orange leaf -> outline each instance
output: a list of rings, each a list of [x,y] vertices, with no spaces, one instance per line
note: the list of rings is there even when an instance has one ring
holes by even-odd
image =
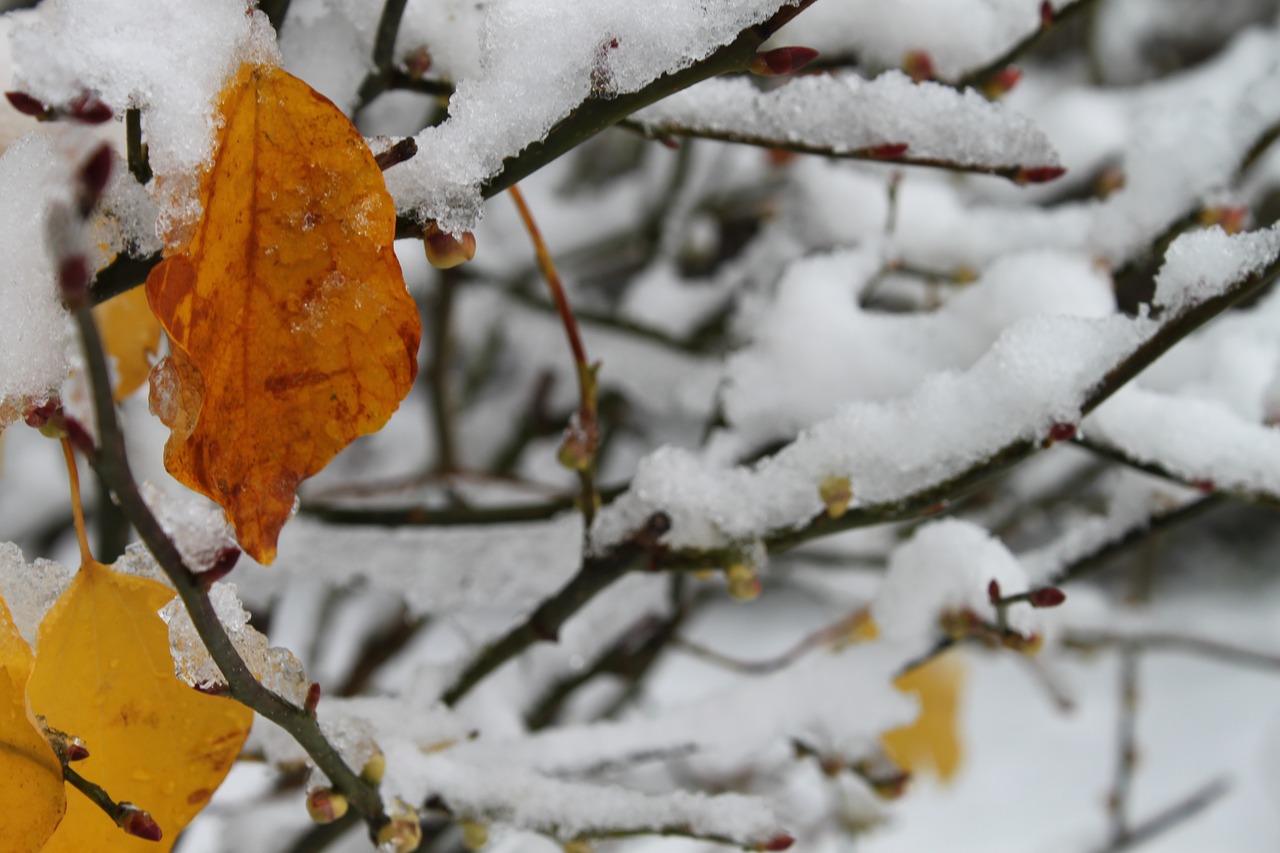
[[[70,796],[65,818],[44,850],[48,853],[118,853],[166,853],[184,826],[199,812],[229,770],[250,728],[253,712],[230,700],[200,693],[175,677],[166,627],[156,612],[175,595],[156,581],[121,574],[97,562],[87,561],[40,625],[35,667],[27,687],[28,702],[52,727],[80,737],[91,754],[75,767],[118,801],[128,801],[149,812],[165,834],[160,844],[125,835],[106,814],[77,792]]]
[[[28,709],[25,693],[33,663],[31,650],[19,634],[5,603],[0,598],[0,781],[0,839],[4,840],[4,849],[13,853],[31,853],[41,850],[60,822],[66,808],[62,769],[58,759],[41,732],[37,728]]]
[[[187,245],[152,271],[145,287],[151,306],[170,337],[172,355],[152,377],[153,407],[172,430],[165,452],[166,467],[178,480],[212,498],[228,512],[242,547],[260,563],[273,561],[279,532],[292,510],[296,488],[355,438],[381,428],[407,394],[415,376],[421,324],[393,251],[395,211],[378,167],[358,132],[332,103],[286,72],[267,65],[244,65],[223,94],[219,109],[220,138],[211,169],[202,179],[203,218]]]
[[[104,350],[115,360],[117,380],[113,393],[114,399],[118,402],[129,396],[145,382],[151,369],[148,355],[155,355],[159,349],[161,328],[149,306],[145,292],[140,289],[134,289],[118,295],[94,308],[94,315],[102,335]]]

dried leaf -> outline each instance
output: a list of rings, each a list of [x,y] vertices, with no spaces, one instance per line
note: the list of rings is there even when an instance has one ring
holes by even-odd
[[[243,548],[261,563],[272,561],[280,529],[292,511],[296,488],[355,438],[380,429],[407,394],[415,376],[421,324],[393,251],[395,212],[378,167],[358,132],[333,104],[279,68],[245,64],[223,94],[219,110],[220,138],[212,167],[202,180],[203,218],[189,242],[150,273],[146,287],[151,306],[170,337],[172,355],[153,376],[152,406],[173,431],[166,447],[166,468],[180,481],[212,498],[228,512]]]
[[[182,828],[200,811],[229,770],[252,724],[252,711],[230,700],[202,694],[175,678],[167,630],[156,612],[173,597],[173,591],[154,581],[123,574],[88,560],[40,626],[35,667],[27,687],[28,702],[54,728],[80,737],[91,755],[76,768],[115,798],[147,810],[165,833],[159,844],[125,835],[105,813],[76,792],[70,795],[65,819],[44,850],[48,853],[118,852],[163,853],[171,848]]]
[[[148,356],[154,356],[159,350],[161,327],[148,305],[146,294],[142,289],[135,288],[112,298],[94,309],[94,316],[102,335],[104,351],[115,360],[117,381],[112,393],[117,403],[129,396],[146,381],[152,366]]]
[[[67,806],[61,766],[49,744],[36,726],[27,705],[26,689],[33,663],[32,652],[17,630],[5,602],[0,598],[0,781],[0,839],[4,839],[4,849],[13,853],[31,853],[41,850],[62,819]]]

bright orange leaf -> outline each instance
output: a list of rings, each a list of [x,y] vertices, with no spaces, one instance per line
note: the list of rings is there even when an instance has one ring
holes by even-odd
[[[66,816],[44,850],[48,853],[166,853],[183,827],[199,812],[232,766],[252,723],[252,711],[230,700],[201,693],[175,677],[166,627],[156,612],[174,596],[173,591],[155,581],[122,574],[89,559],[47,615],[40,627],[35,666],[27,686],[28,702],[54,728],[80,737],[91,755],[75,768],[118,801],[128,801],[149,812],[165,834],[159,844],[127,835],[100,809],[76,791],[68,797]]]
[[[201,182],[204,216],[187,244],[152,271],[145,288],[153,310],[170,337],[172,355],[152,377],[152,406],[172,431],[166,447],[166,467],[178,480],[212,498],[228,512],[242,547],[261,563],[273,561],[279,532],[291,512],[296,488],[355,438],[380,429],[407,394],[415,376],[421,324],[393,251],[395,212],[380,171],[359,133],[332,103],[283,70],[268,65],[245,65],[224,91],[219,108],[220,136],[212,166]]]
[[[60,822],[67,806],[61,766],[49,744],[35,725],[27,706],[26,689],[33,663],[32,652],[15,627],[5,602],[0,598],[0,781],[0,839],[4,839],[4,849],[13,853],[31,853],[41,850]]]
[[[145,292],[140,289],[133,289],[118,295],[94,308],[94,315],[102,335],[104,351],[115,360],[117,380],[113,393],[114,399],[118,402],[129,396],[146,381],[151,368],[148,356],[154,356],[158,352],[162,330],[150,308]]]

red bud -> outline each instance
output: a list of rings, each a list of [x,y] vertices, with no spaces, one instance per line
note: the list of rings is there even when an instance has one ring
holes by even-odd
[[[997,580],[993,579],[988,584],[987,591],[990,603],[994,605],[998,604],[1002,598],[1000,585]]]
[[[160,841],[163,835],[159,826],[148,813],[128,803],[121,803],[117,823],[126,834],[151,841]]]
[[[1006,66],[998,71],[986,84],[983,88],[984,93],[990,98],[994,99],[1003,96],[1014,89],[1023,76],[1021,70],[1013,66]]]
[[[44,103],[33,97],[24,93],[16,91],[6,91],[5,96],[11,105],[19,112],[25,115],[32,116],[42,120],[51,117],[52,112]]]
[[[87,217],[98,202],[111,176],[113,161],[111,148],[103,142],[81,167],[78,176],[80,183],[79,202],[81,217]]]
[[[322,692],[320,684],[316,682],[312,682],[309,687],[304,702],[304,709],[308,715],[314,716]]]
[[[1040,608],[1051,608],[1059,606],[1066,600],[1066,596],[1064,592],[1058,588],[1050,586],[1038,589],[1032,592],[1029,597],[1029,602],[1033,607]]]
[[[1049,26],[1054,22],[1055,14],[1052,4],[1049,0],[1043,0],[1039,9],[1041,24],[1042,28]]]
[[[1019,169],[1014,179],[1018,184],[1033,184],[1050,182],[1060,177],[1066,173],[1066,169],[1059,166],[1045,166],[1043,167],[1024,167]]]
[[[1050,440],[1056,442],[1072,440],[1077,434],[1077,427],[1075,424],[1062,422],[1063,423],[1056,423],[1051,427],[1048,437]]]
[[[1211,494],[1216,491],[1216,485],[1214,481],[1210,479],[1197,479],[1190,484],[1203,494]]]
[[[66,741],[63,747],[63,757],[67,763],[83,760],[89,757],[90,753],[86,746],[78,738],[74,738]]]
[[[907,144],[895,143],[888,143],[869,147],[862,150],[868,158],[884,160],[894,160],[901,159],[907,152],[909,147]]]
[[[782,851],[790,849],[794,844],[795,840],[789,833],[782,833],[760,844],[758,849],[762,851]]]
[[[86,297],[90,276],[87,260],[82,255],[73,255],[63,259],[59,264],[58,271],[58,284],[65,300],[70,303],[75,304],[80,302]]]
[[[782,47],[767,51],[757,53],[749,67],[750,72],[759,76],[774,76],[797,72],[811,62],[819,55],[819,51],[806,47]]]
[[[69,103],[67,109],[69,116],[79,121],[88,124],[100,124],[112,120],[113,114],[111,108],[96,96],[89,93],[84,93]]]
[[[907,52],[903,61],[903,70],[917,83],[936,78],[936,69],[930,54],[921,50]]]

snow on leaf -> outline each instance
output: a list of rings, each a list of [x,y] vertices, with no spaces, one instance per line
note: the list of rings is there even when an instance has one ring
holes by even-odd
[[[119,800],[128,801],[149,812],[165,834],[159,845],[125,835],[106,814],[84,797],[72,797],[62,823],[45,851],[168,851],[184,826],[200,811],[229,770],[249,730],[253,712],[231,700],[199,693],[175,678],[165,627],[156,612],[174,596],[171,590],[157,582],[120,574],[101,564],[87,561],[41,625],[35,666],[26,692],[32,707],[52,727],[82,739],[90,753],[76,768]]]
[[[1058,157],[1045,134],[1024,118],[970,90],[963,93],[935,83],[916,84],[899,72],[887,72],[871,82],[853,73],[803,76],[764,93],[749,79],[711,79],[665,99],[633,116],[652,135],[682,134],[705,135],[764,145],[788,146],[847,155],[881,147],[906,145],[901,155],[912,161],[935,161],[1013,173],[1020,169],[1050,169],[1058,166]]]
[[[26,641],[18,634],[4,600],[0,598],[0,776],[4,781],[0,788],[0,838],[4,839],[5,849],[17,853],[36,853],[41,850],[62,819],[67,806],[61,764],[37,726],[27,703],[26,690],[33,663],[32,652]]]
[[[393,251],[394,211],[379,170],[358,132],[332,104],[277,67],[245,64],[223,95],[219,110],[222,126],[213,164],[202,180],[203,220],[191,240],[152,271],[147,281],[147,297],[170,338],[172,352],[153,377],[153,404],[173,432],[165,449],[165,467],[179,480],[224,506],[244,549],[264,564],[273,561],[278,533],[293,510],[295,489],[355,438],[380,429],[407,393],[415,376],[420,323]]]

